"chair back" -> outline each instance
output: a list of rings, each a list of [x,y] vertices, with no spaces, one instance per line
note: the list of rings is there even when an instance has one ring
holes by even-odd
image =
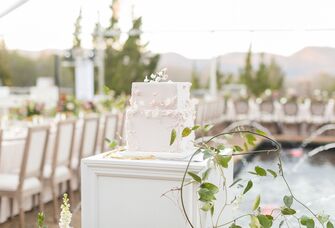
[[[237,100],[239,101],[235,101],[235,110],[237,114],[248,114],[249,110],[249,105],[248,101],[242,100]]]
[[[78,164],[80,164],[80,160],[83,158],[91,156],[95,154],[96,149],[98,132],[99,128],[99,117],[97,116],[94,116],[90,117],[85,117],[84,120],[82,132],[80,147],[79,154],[79,160]]]
[[[19,188],[22,187],[23,182],[26,177],[37,177],[41,179],[43,174],[43,170],[45,162],[47,145],[49,136],[49,126],[35,126],[28,128],[28,133],[24,149],[21,165],[20,174]]]
[[[274,114],[274,111],[275,109],[273,101],[262,101],[264,102],[260,103],[260,109],[261,113],[268,114]]]
[[[289,103],[285,103],[283,106],[284,111],[285,115],[296,116],[298,113],[298,104],[295,102],[287,102]]]
[[[311,103],[311,105],[310,110],[312,115],[321,116],[325,115],[326,103],[321,101],[315,101]]]
[[[67,120],[59,121],[57,124],[57,129],[54,147],[52,163],[52,173],[54,172],[56,167],[60,165],[64,165],[68,167],[70,167],[72,159],[72,155],[74,142],[76,123],[76,119],[69,119]]]
[[[117,138],[118,119],[118,115],[116,114],[108,114],[106,115],[105,116],[104,129],[102,133],[101,146],[101,152],[104,152],[108,150],[108,144],[105,139],[114,140]]]

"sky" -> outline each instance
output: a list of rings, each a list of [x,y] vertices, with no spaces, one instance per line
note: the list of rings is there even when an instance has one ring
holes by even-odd
[[[289,55],[307,46],[324,46],[335,47],[335,0],[329,0],[177,0],[120,0],[120,24],[122,31],[127,32],[131,25],[132,15],[143,17],[143,40],[149,42],[148,49],[154,52],[176,52],[190,58],[209,58],[231,52],[245,52],[251,44],[254,52],[268,52],[283,55]],[[72,35],[74,27],[74,23],[81,7],[83,16],[82,25],[82,31],[83,47],[91,48],[91,34],[95,24],[98,20],[103,26],[107,26],[111,13],[109,6],[112,0],[29,0],[28,2],[4,17],[0,18],[0,34],[5,40],[8,48],[13,49],[33,50],[34,51],[46,49],[66,49],[72,47]],[[0,12],[7,7],[13,0],[0,0]]]

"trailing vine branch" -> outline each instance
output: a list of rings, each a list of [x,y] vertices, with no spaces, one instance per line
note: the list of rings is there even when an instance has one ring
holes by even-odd
[[[237,134],[244,134],[250,133],[248,134],[253,134],[266,139],[273,143],[276,147],[275,149],[267,150],[262,150],[250,152],[242,153],[232,153],[231,156],[243,155],[248,154],[263,153],[280,152],[281,148],[281,145],[277,142],[269,137],[263,134],[255,132],[248,130],[240,130],[236,131],[233,131],[220,133],[215,135],[208,139],[205,143],[206,144],[210,143],[212,140],[221,136]],[[187,173],[189,169],[189,167],[193,159],[196,155],[200,153],[202,148],[198,148],[191,156],[187,164],[182,180],[180,190],[180,194],[181,204],[184,214],[189,225],[193,228],[194,228],[194,226],[191,221],[186,210],[185,203],[184,205],[183,189]]]

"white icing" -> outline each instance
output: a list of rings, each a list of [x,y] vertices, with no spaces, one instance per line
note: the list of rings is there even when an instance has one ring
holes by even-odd
[[[194,125],[194,105],[190,101],[190,83],[174,82],[155,82],[149,81],[152,83],[133,83],[132,88],[131,107],[127,110],[126,119],[126,136],[128,151],[155,152],[170,152],[177,153],[188,152],[193,145],[194,135],[182,138],[181,133],[184,127],[190,127]],[[173,128],[177,131],[177,136],[173,146],[169,145],[170,139],[170,135]]]

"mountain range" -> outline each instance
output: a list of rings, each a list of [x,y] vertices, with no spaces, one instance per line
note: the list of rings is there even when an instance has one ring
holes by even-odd
[[[288,81],[307,80],[312,80],[319,75],[324,74],[335,75],[335,48],[325,47],[307,47],[289,56],[284,56],[268,53],[264,53],[265,62],[269,62],[273,57],[279,65],[280,65],[286,76]],[[162,53],[158,68],[166,67],[168,69],[169,79],[176,81],[188,81],[191,79],[192,69],[196,69],[201,78],[200,78],[202,82],[206,82],[209,76],[211,61],[210,59],[190,59],[176,53]],[[229,72],[237,75],[239,71],[244,65],[246,53],[237,52],[235,53],[230,53],[223,55],[217,57],[217,62],[220,69],[224,72]],[[252,58],[253,67],[257,68],[260,60],[260,53],[253,53]]]

